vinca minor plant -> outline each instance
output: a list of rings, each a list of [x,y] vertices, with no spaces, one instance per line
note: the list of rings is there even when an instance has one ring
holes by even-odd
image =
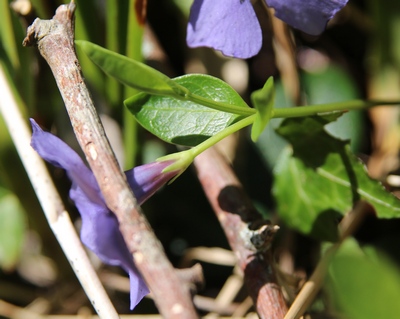
[[[67,207],[76,207],[81,220],[80,239],[105,265],[120,267],[129,275],[130,309],[136,313],[147,312],[145,296],[152,297],[161,316],[168,318],[194,318],[207,312],[243,316],[252,311],[262,318],[298,318],[307,312],[312,316],[320,313],[339,318],[395,318],[399,315],[400,280],[397,225],[400,214],[400,202],[393,192],[398,161],[383,161],[385,155],[399,152],[387,142],[384,147],[370,143],[381,155],[383,174],[377,179],[356,154],[351,140],[338,137],[332,130],[333,125],[343,129],[343,120],[383,105],[398,114],[399,96],[389,101],[371,93],[362,99],[352,93],[348,75],[325,65],[337,52],[344,61],[343,47],[323,55],[321,47],[335,48],[335,30],[344,34],[332,19],[362,15],[351,1],[229,0],[159,1],[127,1],[78,2],[60,6],[51,20],[35,20],[28,29],[24,45],[36,45],[50,67],[52,74],[42,65],[42,58],[16,44],[29,17],[21,12],[18,18],[3,0],[4,19],[0,22],[0,86],[6,93],[0,107],[7,128],[0,131],[2,160],[0,168],[0,220],[4,221],[0,233],[0,265],[4,271],[14,272],[29,281],[23,271],[24,237],[28,227],[23,219],[34,220],[33,212],[39,209],[27,190],[23,197],[21,191],[28,183],[24,174],[10,179],[13,144],[18,150],[44,211],[55,210],[48,221],[96,312],[103,318],[118,318],[121,296],[111,294],[111,303],[86,257],[70,257],[82,252],[65,208],[47,176],[40,185],[35,169],[29,166],[37,154],[49,164]],[[230,246],[239,273],[254,306],[237,315],[245,303],[239,294],[231,303],[217,306],[220,295],[207,307],[197,287],[204,277],[198,267],[178,269],[172,253],[179,243],[189,246],[208,237],[217,238],[201,204],[197,181],[178,187],[190,175],[196,175],[214,212]],[[397,52],[388,38],[395,32],[391,27],[400,11],[397,5],[375,4],[389,15],[387,20],[375,18],[377,34],[370,44],[376,47],[373,70],[384,80],[398,78],[390,72],[397,64]],[[145,62],[144,53],[155,45],[166,63],[177,63],[179,31],[170,29],[175,19],[166,22],[159,17],[161,11],[185,21],[182,54],[194,54],[211,73],[171,71]],[[245,138],[248,152],[239,153],[256,176],[258,181],[242,186],[227,160],[214,151],[225,141],[239,134]],[[236,62],[250,70],[247,92],[225,82],[223,68],[213,70],[211,61],[225,66]],[[129,169],[123,172],[114,154],[113,133],[105,129],[104,113],[109,113],[123,134],[123,149]],[[62,140],[67,137],[60,123],[70,123],[87,162]],[[392,117],[394,129],[377,133],[398,146],[398,123]],[[142,160],[151,141],[163,146],[146,164]],[[33,1],[32,6],[45,19],[50,5],[45,1]],[[178,236],[168,244],[161,241],[175,232],[188,235],[183,239]],[[276,18],[285,22],[283,33],[271,26]],[[206,295],[212,296],[215,282],[208,282],[206,266]],[[313,71],[321,66],[321,74],[330,74],[320,81]],[[32,130],[32,137],[14,132],[26,132],[29,117]],[[68,178],[57,180],[57,168],[65,171]],[[167,207],[182,212],[176,221]],[[252,200],[254,190],[262,192],[261,200]],[[60,135],[48,133],[52,125],[60,129]],[[53,75],[63,100],[51,85]],[[284,256],[289,256],[293,263],[285,269]],[[266,155],[273,151],[276,162],[270,163]],[[163,195],[178,190],[160,205]],[[287,92],[298,86],[297,98]],[[14,301],[5,294],[0,297],[10,304]],[[32,66],[38,69],[39,82],[35,77]],[[181,248],[179,257],[191,255]],[[41,80],[50,88],[45,95]],[[211,50],[198,47],[207,47],[222,52],[223,56]],[[46,288],[58,290],[57,282]],[[157,226],[165,218],[169,225]],[[60,110],[64,103],[68,116]],[[198,207],[202,212],[200,219],[196,214]],[[373,124],[377,117],[370,111]],[[334,26],[325,32],[328,22]],[[294,271],[301,267],[301,277]],[[105,29],[94,29],[99,24]]]

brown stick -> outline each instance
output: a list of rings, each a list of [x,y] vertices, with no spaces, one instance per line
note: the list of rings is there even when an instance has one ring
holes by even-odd
[[[166,318],[198,318],[189,291],[189,285],[182,283],[173,267],[168,260],[161,245],[155,236],[139,207],[116,160],[81,74],[80,67],[74,48],[74,36],[73,17],[76,5],[72,2],[68,5],[63,5],[58,8],[52,20],[44,20],[36,19],[28,29],[27,36],[24,41],[24,45],[33,45],[37,43],[40,53],[46,60],[51,68],[62,96],[74,130],[80,145],[84,152],[103,194],[107,205],[119,220],[121,232],[130,251],[133,255],[135,263],[153,294],[156,303],[161,314]]]
[[[267,222],[262,222],[262,218],[252,205],[231,168],[226,161],[215,149],[211,148],[196,158],[195,163],[198,173],[198,177],[227,237],[229,243],[237,258],[240,267],[244,273],[244,280],[260,318],[271,319],[282,319],[287,311],[287,307],[280,288],[277,283],[272,264],[272,257],[268,246],[277,227],[271,225]]]

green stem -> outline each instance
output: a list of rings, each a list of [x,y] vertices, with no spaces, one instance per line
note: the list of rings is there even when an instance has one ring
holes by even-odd
[[[190,149],[190,153],[192,154],[193,158],[223,139],[228,136],[236,132],[245,127],[250,125],[254,122],[256,115],[257,114],[253,114],[239,121],[234,124],[229,126],[216,134],[205,141]]]
[[[174,163],[165,168],[162,172],[180,171],[180,173],[173,179],[169,182],[171,183],[186,170],[187,167],[193,162],[194,158],[226,137],[238,131],[243,128],[252,124],[255,120],[256,114],[254,114],[247,117],[224,129],[208,139],[194,147],[190,149],[183,151],[171,154],[158,158],[157,161],[174,160]]]
[[[256,110],[249,107],[243,107],[226,103],[221,102],[217,102],[189,92],[185,97],[185,99],[208,107],[217,110],[229,113],[248,116],[256,113]]]
[[[337,112],[349,110],[363,109],[375,106],[384,105],[400,105],[400,101],[377,101],[351,100],[353,101],[316,105],[274,109],[272,118],[281,118],[298,117],[315,115],[330,112]],[[195,157],[227,136],[241,129],[254,123],[256,116],[254,109],[245,109],[241,107],[237,107],[243,110],[249,110],[254,111],[251,115],[226,128],[190,150],[191,154]],[[230,109],[232,113],[232,105],[229,105]],[[206,99],[204,100],[211,101]]]
[[[316,115],[331,112],[339,112],[349,110],[364,109],[370,107],[382,105],[400,105],[400,101],[372,101],[355,100],[345,102],[325,104],[309,106],[303,106],[287,108],[279,108],[272,111],[272,118],[281,118],[300,117]],[[245,127],[253,124],[257,115],[255,109],[249,109],[253,111],[251,115],[247,116],[234,124],[229,126],[191,149],[177,153],[171,154],[160,158],[157,160],[165,160],[178,159],[178,162],[175,163],[163,170],[166,171],[172,171],[178,169],[186,168],[192,161],[198,155],[226,137],[240,130]],[[211,103],[211,107],[214,108],[221,105]],[[229,105],[227,112],[231,113],[232,105]],[[204,98],[207,102],[212,102],[212,101]],[[209,106],[203,102],[196,102]],[[237,106],[237,108],[244,109],[242,108]],[[180,174],[184,171],[182,170]]]
[[[376,101],[352,100],[352,101],[324,104],[319,105],[303,106],[287,108],[275,108],[273,111],[272,118],[283,118],[298,117],[315,115],[322,114],[330,112],[338,112],[350,110],[364,109],[375,106],[384,105],[400,105],[400,101]]]

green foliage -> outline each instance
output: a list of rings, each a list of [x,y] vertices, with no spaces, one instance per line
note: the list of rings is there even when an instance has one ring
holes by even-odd
[[[93,0],[77,0],[76,25],[76,37],[80,63],[90,87],[96,90],[93,95],[103,110],[118,120],[124,134],[125,168],[132,168],[135,158],[139,158],[136,148],[148,154],[147,162],[163,155],[166,150],[147,144],[146,137],[137,141],[135,119],[146,129],[166,142],[188,146],[195,146],[206,140],[198,149],[203,150],[213,145],[223,134],[227,135],[248,125],[252,125],[251,137],[257,144],[268,164],[275,168],[275,183],[273,187],[278,212],[287,225],[303,233],[324,240],[337,241],[337,222],[360,199],[366,200],[374,207],[379,218],[391,218],[400,216],[400,205],[397,199],[385,191],[379,183],[369,178],[361,162],[351,153],[350,149],[359,151],[367,140],[364,131],[362,111],[350,111],[337,118],[338,114],[322,117],[310,117],[304,113],[300,119],[274,119],[279,111],[294,106],[281,84],[268,79],[263,88],[250,94],[255,109],[251,109],[231,87],[219,79],[204,75],[188,75],[173,79],[142,63],[143,24],[137,20],[140,1],[124,0],[100,2]],[[382,96],[389,97],[384,89],[391,87],[396,91],[400,47],[397,33],[399,5],[369,1],[373,8],[376,45],[365,43],[376,56],[362,55],[373,68],[359,70],[353,52],[346,52],[350,47],[347,42],[337,46],[333,43],[344,36],[330,39],[328,48],[325,36],[312,47],[338,53],[329,55],[337,62],[323,63],[321,69],[316,62],[309,70],[300,72],[301,99],[309,106],[331,103],[331,108],[337,107],[336,103],[359,98],[355,83],[350,74],[370,74],[375,88],[367,94],[380,92]],[[332,259],[327,286],[337,307],[347,318],[397,318],[400,310],[397,300],[400,296],[400,274],[391,263],[372,247],[360,248],[355,240],[347,240]],[[67,135],[59,124],[69,122],[60,119],[59,105],[61,100],[54,101],[59,95],[49,69],[32,48],[24,48],[20,45],[25,34],[26,26],[21,18],[10,9],[9,0],[2,0],[0,4],[2,15],[0,22],[0,63],[5,69],[15,95],[26,117],[33,115],[46,127],[54,127],[61,136]],[[15,161],[8,158],[11,141],[0,115],[0,150],[2,154],[2,170],[12,177],[11,182],[18,181],[18,187],[5,187],[14,190],[15,194],[0,186],[0,267],[8,271],[15,266],[21,250],[26,221],[21,202],[29,212],[31,228],[39,220],[32,209],[25,182],[16,171]],[[200,223],[206,223],[203,214],[196,215],[196,210],[204,211],[193,205],[193,181],[189,180],[186,184],[174,183],[173,187],[179,187],[173,200],[167,195],[166,206],[158,203],[146,207],[146,216],[153,216],[155,226],[162,223],[158,220],[168,215],[168,224],[176,230],[190,230],[182,220],[197,218]],[[153,27],[154,34],[172,67],[179,75],[193,58],[201,59],[210,74],[223,74],[221,66],[201,51],[187,50],[169,52],[165,44],[178,37],[177,32],[169,32],[165,38]],[[266,195],[269,175],[260,173],[251,154],[246,153],[246,160],[252,174],[267,177],[255,183],[256,187],[263,186],[260,197]],[[34,7],[40,18],[51,18],[55,4],[42,0],[32,0]],[[190,234],[183,236],[190,246],[204,243],[201,237]],[[187,16],[192,1],[173,1]],[[272,62],[266,50],[257,59],[272,70]],[[260,72],[255,72],[251,62],[249,83],[257,83]],[[177,217],[171,220],[171,214],[155,214],[161,208],[176,213]],[[175,56],[184,57],[179,65],[173,66]],[[37,227],[43,239],[47,238],[42,231],[48,225]],[[169,203],[178,203],[182,210],[168,207]],[[57,176],[61,192],[68,193],[61,185],[64,181]],[[299,116],[289,112],[300,108],[292,108],[283,117]],[[43,240],[47,250],[53,245],[50,240]],[[166,11],[161,10],[168,23],[172,22]],[[392,248],[396,238],[386,239]],[[154,27],[149,4],[149,23]],[[238,173],[241,178],[247,174],[239,169]],[[367,239],[376,244],[371,233]],[[364,50],[357,39],[357,49]],[[317,113],[325,114],[327,109],[320,109]],[[122,108],[123,98],[128,98],[125,102],[126,108]],[[156,21],[164,28],[165,21]],[[209,245],[216,245],[213,237]],[[104,45],[106,49],[92,43]],[[98,66],[110,77],[105,76]]]
[[[24,233],[26,225],[25,216],[25,212],[18,199],[14,194],[1,187],[0,188],[0,267],[6,270],[12,269],[18,261],[22,248],[24,237]]]
[[[323,117],[304,117],[306,118],[285,119],[277,130],[278,133],[291,143],[293,151],[284,153],[275,170],[275,183],[273,189],[276,198],[279,214],[288,225],[306,234],[310,234],[318,238],[328,240],[335,240],[337,236],[336,224],[339,217],[351,209],[352,205],[359,200],[364,199],[375,208],[378,218],[391,218],[400,216],[400,201],[386,191],[380,183],[369,178],[363,165],[351,152],[347,142],[335,138],[325,131],[324,126],[333,118]]]
[[[189,92],[183,87],[178,85],[168,77],[154,69],[146,65],[101,47],[95,44],[85,41],[75,41],[76,43],[91,60],[96,64],[107,74],[117,79],[122,83],[128,86],[147,93],[170,96],[177,98],[182,98]]]
[[[251,98],[254,107],[256,108],[257,112],[256,118],[252,127],[251,138],[255,143],[269,122],[272,116],[273,109],[275,97],[274,82],[271,76],[266,82],[263,88],[252,93]]]
[[[256,113],[253,109],[250,109],[244,101],[240,98],[239,94],[228,85],[222,81],[217,79],[214,82],[212,87],[207,87],[213,90],[228,90],[237,97],[239,104],[233,103],[227,103],[222,99],[215,99],[205,98],[204,95],[199,95],[179,84],[160,72],[144,64],[121,55],[86,41],[75,41],[85,54],[107,74],[113,77],[129,87],[133,88],[148,94],[167,96],[180,100],[187,100],[216,109],[226,112],[244,115],[252,115]],[[201,78],[202,74],[197,76]],[[246,107],[242,107],[244,103]]]
[[[188,146],[194,146],[210,137],[242,118],[240,115],[228,113],[212,109],[198,104],[191,101],[178,101],[172,97],[163,96],[149,95],[145,93],[141,93],[126,100],[125,104],[143,127],[161,139],[168,142]],[[248,108],[247,104],[243,101],[239,94],[223,81],[210,76],[193,74],[180,77],[173,79],[173,82],[194,94],[207,99],[243,107]]]
[[[333,258],[329,268],[328,285],[329,290],[339,309],[345,313],[346,317],[354,319],[374,319],[378,318],[393,319],[398,318],[400,311],[400,273],[390,261],[373,247],[367,247],[367,249],[361,249],[354,240],[348,239],[342,246],[338,252]],[[375,255],[371,257],[371,252]]]

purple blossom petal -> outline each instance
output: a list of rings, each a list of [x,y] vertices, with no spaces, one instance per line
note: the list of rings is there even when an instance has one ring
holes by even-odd
[[[143,279],[133,263],[131,255],[120,232],[118,222],[115,216],[105,207],[92,202],[80,188],[73,185],[70,192],[70,197],[75,203],[82,217],[81,239],[83,243],[101,259],[104,263],[115,266],[120,266],[129,274],[130,282],[130,306],[132,310],[149,291]]]
[[[243,59],[251,57],[255,55],[260,51],[262,43],[262,35],[260,26],[250,0],[195,0],[192,6],[187,31],[187,42],[189,47],[198,47],[202,46],[211,47],[222,52],[224,55]]]
[[[275,9],[275,16],[284,21],[293,27],[311,35],[318,35],[323,32],[328,21],[340,10],[345,6],[348,0],[309,0],[305,1],[301,0],[266,0],[267,5]]]
[[[60,167],[66,170],[72,182],[72,186],[70,192],[70,197],[75,203],[82,217],[81,239],[83,243],[99,257],[104,263],[117,266],[121,266],[129,275],[130,279],[130,291],[131,309],[133,309],[137,304],[149,291],[144,281],[138,272],[134,264],[130,253],[119,230],[119,225],[115,215],[110,212],[105,203],[93,174],[86,166],[81,159],[70,147],[57,137],[49,133],[43,131],[35,121],[31,119],[33,131],[31,143],[32,147],[37,151],[42,158],[56,166]],[[149,198],[143,191],[141,197]],[[135,184],[136,189],[140,190],[140,184]],[[143,172],[139,176],[147,176]],[[143,178],[139,181],[144,181]]]
[[[147,164],[142,165],[134,168],[125,172],[128,182],[139,204],[141,204],[153,195],[153,194],[170,180],[177,175],[178,171],[174,171],[165,173],[162,173],[163,170],[174,162],[172,159],[168,161],[154,162]]]
[[[50,133],[43,131],[37,123],[32,119],[30,119],[33,132],[32,134],[31,145],[43,159],[55,166],[65,169],[70,179],[85,191],[90,200],[104,206],[105,204],[96,181],[91,171],[84,163],[77,153],[59,138]]]

